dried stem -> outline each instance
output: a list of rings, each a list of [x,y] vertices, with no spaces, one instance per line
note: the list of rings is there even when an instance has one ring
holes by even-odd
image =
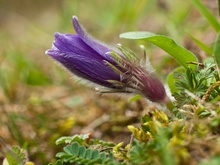
[[[220,86],[220,81],[218,81],[215,83],[211,86],[210,86],[202,98],[202,101],[206,101],[209,97],[212,92],[216,87]]]

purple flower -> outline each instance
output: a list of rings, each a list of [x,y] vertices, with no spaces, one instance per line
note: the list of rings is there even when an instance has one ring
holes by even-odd
[[[131,93],[140,94],[146,97],[151,101],[160,102],[164,101],[166,96],[165,90],[163,85],[153,74],[151,70],[140,65],[140,61],[134,54],[134,53],[125,48],[121,46],[118,48],[109,46],[98,41],[90,36],[82,26],[80,25],[76,16],[73,16],[72,21],[76,34],[67,34],[55,33],[55,40],[53,43],[52,49],[47,50],[45,53],[57,61],[75,75],[83,79],[96,84],[100,86],[105,87],[108,91],[112,92],[116,92]]]

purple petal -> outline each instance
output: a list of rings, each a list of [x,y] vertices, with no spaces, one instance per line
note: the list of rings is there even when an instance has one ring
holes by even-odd
[[[91,81],[100,85],[102,85],[108,87],[112,86],[113,85],[106,80],[120,80],[120,76],[118,75],[108,67],[102,62],[100,62],[95,59],[93,59],[76,54],[68,54],[65,52],[61,52],[58,50],[51,50],[53,49],[49,50],[46,53],[56,60],[64,66],[73,73],[80,77]]]
[[[88,57],[95,58],[101,60],[106,60],[96,52],[90,47],[83,42],[79,37],[78,35],[69,34],[65,34],[55,33],[55,41],[53,43],[54,48],[55,48],[61,51],[66,52],[83,55]]]
[[[138,93],[146,96],[149,100],[157,102],[164,101],[166,95],[165,90],[163,85],[156,77],[140,66],[139,66],[126,58],[126,54],[121,54],[118,49],[111,47],[100,42],[91,37],[86,31],[79,23],[77,17],[73,16],[72,20],[75,30],[77,34],[67,34],[55,33],[55,39],[53,43],[52,49],[46,51],[46,53],[57,61],[74,74],[82,78],[105,87],[116,89],[119,91],[124,92]],[[112,52],[112,51],[118,55],[120,60],[118,61],[114,61],[118,58],[112,59],[115,57],[108,52]],[[104,62],[108,61],[109,66]],[[111,82],[107,80],[112,80]]]
[[[86,44],[91,46],[92,50],[93,49],[101,55],[105,57],[104,58],[111,60],[111,58],[105,54],[108,52],[113,51],[117,52],[119,51],[114,48],[111,48],[111,47],[95,39],[87,33],[87,32],[78,21],[78,18],[75,16],[72,17],[72,22],[75,30],[76,32],[79,36]]]

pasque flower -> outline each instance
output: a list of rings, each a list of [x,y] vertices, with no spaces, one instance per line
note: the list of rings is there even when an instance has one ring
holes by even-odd
[[[166,96],[165,90],[163,84],[157,79],[148,65],[142,66],[140,61],[134,53],[127,49],[121,46],[117,47],[112,47],[101,42],[97,40],[90,36],[78,21],[77,17],[73,15],[72,21],[76,34],[67,34],[55,33],[55,39],[52,45],[52,48],[46,51],[46,54],[53,58],[75,75],[80,78],[88,81],[98,85],[105,88],[105,92],[116,92],[129,93],[140,94],[146,97],[150,100],[156,102],[163,102]],[[102,87],[101,89],[104,91]]]

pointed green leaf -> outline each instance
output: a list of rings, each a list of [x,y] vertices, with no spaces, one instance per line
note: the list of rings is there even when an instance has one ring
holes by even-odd
[[[195,42],[196,45],[210,56],[212,56],[213,52],[211,48],[206,45],[196,38],[190,34],[189,34],[191,39]]]
[[[216,40],[214,46],[214,57],[216,61],[218,67],[220,70],[220,32],[219,32]]]
[[[186,68],[189,66],[195,69],[197,67],[194,65],[186,64],[189,62],[197,62],[197,59],[195,55],[191,52],[177,44],[175,41],[168,37],[161,35],[157,35],[153,33],[147,32],[126,32],[128,33],[123,33],[119,36],[122,38],[138,40],[144,40],[159,47],[168,53],[178,61],[182,66]]]
[[[128,100],[130,101],[128,102],[134,102],[139,100],[143,97],[140,95],[136,95],[134,96]]]
[[[209,23],[215,30],[217,33],[220,29],[220,25],[217,20],[216,17],[213,16],[207,9],[200,1],[201,0],[192,0],[192,2],[194,5],[200,12],[208,21]]]

